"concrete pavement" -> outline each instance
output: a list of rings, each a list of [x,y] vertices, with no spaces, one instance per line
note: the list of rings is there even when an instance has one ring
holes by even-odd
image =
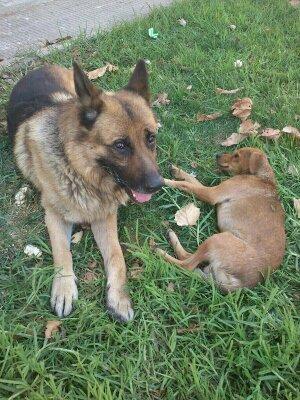
[[[136,16],[146,14],[155,6],[171,4],[172,0],[84,0],[80,1],[76,0],[0,0],[0,59],[3,59],[0,65],[7,65],[13,61],[18,53],[34,49],[39,49],[44,47],[47,40],[51,42],[60,37],[71,36],[75,36],[80,32],[84,31],[89,35],[100,29],[107,29],[119,22],[132,19]]]

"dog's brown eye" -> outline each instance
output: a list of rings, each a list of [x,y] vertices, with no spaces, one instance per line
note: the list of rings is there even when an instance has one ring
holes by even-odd
[[[122,152],[122,153],[130,149],[130,146],[127,140],[120,139],[113,143],[113,147],[120,152]]]
[[[236,161],[239,157],[239,155],[238,154],[234,154],[234,158]]]
[[[147,142],[148,144],[153,145],[155,143],[155,139],[156,139],[154,134],[150,132],[148,132],[147,135]]]

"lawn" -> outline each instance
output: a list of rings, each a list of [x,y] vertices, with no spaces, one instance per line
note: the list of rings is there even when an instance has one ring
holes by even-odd
[[[283,265],[267,282],[252,290],[243,290],[227,295],[221,294],[214,286],[191,273],[184,272],[168,264],[151,253],[147,240],[152,236],[160,246],[170,250],[165,235],[165,221],[169,221],[187,248],[192,251],[207,237],[216,231],[216,216],[213,208],[198,202],[202,214],[196,227],[178,228],[173,221],[176,210],[191,201],[191,197],[172,189],[164,189],[147,205],[133,205],[120,209],[120,234],[128,267],[129,287],[135,310],[135,320],[123,325],[110,319],[104,307],[105,283],[102,260],[89,230],[85,230],[83,239],[72,248],[76,273],[79,279],[79,300],[73,313],[62,321],[62,330],[48,341],[43,338],[46,321],[55,318],[49,309],[49,293],[52,276],[51,253],[38,194],[32,188],[24,206],[16,207],[13,197],[25,181],[15,168],[5,129],[1,124],[0,183],[0,242],[1,260],[0,283],[1,310],[0,323],[0,399],[127,399],[234,400],[299,399],[300,382],[299,377],[300,332],[299,319],[300,284],[299,264],[300,222],[293,208],[293,198],[300,198],[300,145],[287,136],[271,142],[259,137],[248,138],[243,144],[259,147],[266,152],[275,171],[286,215],[287,247]],[[169,160],[190,171],[197,161],[197,177],[205,184],[217,184],[222,178],[215,167],[214,154],[223,150],[219,143],[238,128],[240,122],[229,114],[230,105],[239,96],[250,96],[254,102],[252,118],[266,127],[281,128],[287,125],[297,126],[295,115],[299,114],[299,12],[285,0],[189,0],[176,3],[171,8],[154,10],[147,18],[124,24],[88,39],[82,35],[62,52],[56,51],[33,62],[29,68],[48,62],[70,66],[73,56],[88,71],[110,62],[119,66],[118,72],[106,74],[95,83],[105,89],[117,89],[127,82],[132,67],[138,58],[148,59],[153,98],[158,92],[167,92],[171,103],[156,109],[161,125],[158,141],[158,158],[163,173],[167,177]],[[12,86],[25,72],[26,67],[6,73],[0,80],[0,112],[4,119],[6,102]],[[34,244],[43,250],[41,260],[31,259],[22,252],[26,244]],[[221,111],[224,116],[214,121],[196,123],[196,112],[209,113]],[[83,277],[92,260],[97,262],[97,278],[89,282]],[[215,93],[216,87],[230,89],[244,87],[238,95],[221,95]],[[148,38],[150,26],[160,33],[156,40]],[[182,17],[187,20],[187,27],[180,26],[176,20]],[[233,62],[238,59],[243,61],[243,68],[235,68]],[[170,282],[174,284],[174,291],[167,290]],[[229,28],[230,23],[236,25],[235,31]],[[293,172],[298,165],[298,176]]]

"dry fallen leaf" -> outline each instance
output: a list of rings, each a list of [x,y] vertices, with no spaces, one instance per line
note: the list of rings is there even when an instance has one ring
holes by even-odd
[[[295,176],[298,176],[300,172],[299,172],[297,167],[295,165],[291,164],[292,165],[289,165],[287,170],[288,174]]]
[[[159,93],[157,96],[157,98],[152,104],[153,106],[157,106],[160,107],[162,105],[167,105],[171,102],[170,101],[168,98],[168,94],[164,92],[163,93]]]
[[[42,252],[38,247],[28,244],[30,245],[26,245],[24,249],[24,253],[29,256],[33,256],[39,258],[42,256]]]
[[[88,282],[95,280],[97,278],[97,274],[96,276],[95,272],[91,271],[87,271],[83,276],[83,278],[82,276],[83,281]]]
[[[214,112],[216,113],[208,114],[202,114],[198,113],[196,118],[197,120],[197,122],[209,121],[214,120],[218,118],[223,114],[219,112]]]
[[[174,292],[175,290],[175,286],[173,282],[169,282],[166,289],[167,292]]]
[[[234,66],[237,68],[241,68],[243,66],[243,62],[241,60],[237,60],[234,62]]]
[[[233,115],[244,121],[250,116],[252,108],[253,103],[251,99],[248,97],[244,97],[246,98],[239,99],[233,104],[231,108],[232,112]]]
[[[18,206],[20,206],[24,204],[25,203],[26,193],[28,192],[29,188],[28,186],[24,186],[16,193],[15,198],[15,204]]]
[[[190,164],[193,169],[194,169],[198,168],[198,163],[194,161],[193,160]]]
[[[191,91],[192,89],[192,85],[188,85],[186,88],[186,90]]]
[[[61,326],[61,321],[55,320],[51,320],[47,321],[45,332],[44,334],[46,339],[50,339],[54,333],[59,331],[60,324]]]
[[[150,238],[149,241],[149,246],[151,250],[155,250],[157,247],[157,246],[154,239],[152,238]]]
[[[243,135],[239,133],[232,133],[226,140],[221,143],[222,146],[227,147],[238,144],[239,143],[245,139],[246,139],[247,136]]]
[[[97,267],[97,262],[93,260],[91,260],[90,262],[89,260],[88,266],[87,264],[88,269],[93,270]]]
[[[230,90],[220,88],[216,88],[216,93],[221,94],[234,94],[243,89],[243,87],[239,88],[238,88]]]
[[[72,235],[71,243],[76,244],[80,242],[83,236],[83,231],[79,231]]]
[[[194,203],[189,203],[189,204],[182,208],[178,210],[175,214],[175,222],[176,222],[178,226],[192,226],[196,224],[199,218],[200,214],[200,209],[193,204]]]
[[[300,3],[300,0],[290,0],[289,3],[291,6],[297,8],[295,7],[299,7]]]
[[[294,137],[295,138],[300,139],[300,131],[296,128],[291,126],[287,126],[285,127],[281,130],[285,133],[292,134],[290,135]]]
[[[186,328],[179,328],[177,329],[177,333],[182,333],[195,332],[199,331],[202,327],[201,326],[196,324],[193,324],[188,327]]]
[[[136,279],[140,277],[141,276],[144,269],[138,263],[134,263],[130,269],[129,272],[129,276],[132,278]]]
[[[235,30],[236,29],[236,25],[232,24],[230,26],[229,24],[229,28],[232,30]]]
[[[90,80],[94,80],[98,78],[103,76],[106,72],[113,72],[118,70],[118,67],[112,64],[108,63],[104,66],[91,71],[87,72],[87,75]]]
[[[181,18],[177,20],[179,21],[178,22],[181,26],[185,27],[187,25],[187,21],[185,19]]]
[[[293,199],[294,205],[294,207],[296,211],[298,219],[299,217],[300,219],[300,199],[293,198],[295,199]]]
[[[278,139],[281,135],[281,133],[279,129],[267,128],[265,129],[264,129],[260,135],[260,136],[265,137],[269,139]]]
[[[257,130],[260,126],[261,125],[257,122],[253,122],[250,118],[249,120],[246,120],[241,123],[239,129],[238,128],[238,133],[248,136],[257,134]]]

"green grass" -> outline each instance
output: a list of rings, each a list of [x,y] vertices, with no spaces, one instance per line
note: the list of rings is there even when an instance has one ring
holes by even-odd
[[[223,295],[215,287],[192,274],[183,272],[152,255],[146,241],[153,236],[161,246],[168,249],[163,222],[169,220],[187,248],[193,251],[199,243],[216,231],[216,214],[210,207],[198,202],[202,215],[196,228],[177,228],[172,219],[177,209],[191,200],[186,194],[164,188],[147,206],[134,205],[120,209],[120,237],[126,248],[125,255],[129,270],[137,262],[145,269],[139,278],[129,280],[129,288],[136,312],[134,321],[126,325],[111,321],[104,308],[105,279],[101,257],[88,230],[78,245],[73,246],[75,270],[79,280],[80,299],[74,312],[62,322],[63,332],[46,343],[44,338],[45,321],[54,318],[49,309],[49,294],[52,275],[50,249],[38,195],[33,189],[25,206],[14,206],[14,195],[25,182],[14,166],[10,146],[2,125],[0,164],[0,243],[1,259],[0,282],[1,311],[0,320],[0,399],[43,399],[179,399],[222,400],[299,399],[299,346],[300,342],[299,311],[300,289],[299,261],[300,225],[293,207],[293,197],[300,198],[300,178],[288,173],[288,166],[300,164],[299,144],[289,138],[282,138],[275,142],[267,142],[260,138],[251,138],[244,144],[259,147],[267,153],[275,170],[281,196],[286,213],[287,249],[283,265],[266,283],[254,289]],[[136,59],[143,57],[151,60],[150,75],[153,94],[164,91],[169,93],[170,105],[157,110],[162,126],[159,136],[159,162],[165,174],[170,160],[189,170],[191,161],[198,161],[197,177],[206,184],[216,184],[221,178],[215,169],[214,154],[221,151],[220,141],[238,128],[238,120],[229,115],[229,108],[236,96],[215,95],[215,87],[233,88],[245,87],[239,95],[252,97],[254,103],[253,118],[266,127],[281,128],[286,125],[298,125],[294,115],[299,113],[299,12],[283,0],[240,0],[230,1],[188,0],[176,4],[170,8],[153,11],[150,16],[118,27],[107,33],[100,33],[90,39],[80,37],[64,52],[55,52],[33,63],[53,62],[70,66],[73,55],[88,70],[102,65],[107,61],[119,65],[118,73],[107,74],[96,83],[106,89],[116,89],[125,84]],[[26,72],[26,67],[9,72],[10,80],[1,78],[0,108],[2,116],[12,84]],[[39,262],[24,256],[23,249],[28,242],[43,248],[43,258]],[[215,121],[198,124],[194,120],[197,112],[209,113],[215,111],[224,111],[224,116]],[[98,261],[97,280],[85,283],[82,278],[91,259]],[[151,40],[146,33],[151,26],[159,32],[158,40]],[[181,16],[189,23],[184,29],[176,22]],[[233,68],[235,59],[243,60],[243,68]],[[169,281],[175,284],[175,292],[166,291]],[[181,330],[198,325],[197,331]],[[236,24],[237,30],[231,31],[228,24]],[[189,93],[185,87],[191,83],[193,87]]]

